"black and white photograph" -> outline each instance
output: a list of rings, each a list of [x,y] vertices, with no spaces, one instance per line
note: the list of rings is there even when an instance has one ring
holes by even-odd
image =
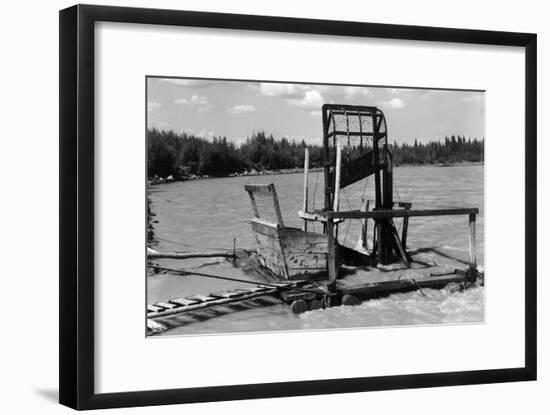
[[[253,332],[477,324],[485,322],[484,216],[485,184],[485,91],[397,86],[318,84],[272,81],[167,77],[154,75],[145,77],[146,147],[146,262],[147,336],[171,336]]]

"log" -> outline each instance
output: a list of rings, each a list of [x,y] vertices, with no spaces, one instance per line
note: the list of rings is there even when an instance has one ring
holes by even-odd
[[[451,283],[461,283],[468,280],[468,275],[460,270],[456,270],[455,273],[451,273],[443,275],[437,275],[432,277],[420,279],[404,279],[365,283],[343,287],[340,291],[343,295],[350,294],[358,296],[362,298],[370,298],[378,296],[382,296],[394,293],[412,291],[423,288],[439,288]]]
[[[161,259],[165,258],[168,259],[182,259],[199,258],[218,257],[234,258],[237,255],[230,251],[208,252],[160,252],[148,249],[148,258]]]

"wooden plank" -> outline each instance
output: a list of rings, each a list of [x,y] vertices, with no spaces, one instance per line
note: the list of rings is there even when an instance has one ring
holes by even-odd
[[[272,184],[267,185],[263,184],[247,184],[244,186],[246,191],[250,193],[258,193],[258,194],[266,196],[271,195],[271,188]]]
[[[177,305],[167,302],[158,302],[153,305],[159,307],[160,307],[164,309],[171,309],[177,307]]]
[[[274,184],[273,183],[269,185],[270,191],[272,195],[274,207],[278,220],[278,224],[282,227],[284,226],[284,223],[280,208],[280,207],[277,195]]]
[[[301,218],[305,220],[312,221],[326,222],[327,220],[326,212],[322,211],[309,212],[299,211],[298,214]],[[336,223],[340,223],[344,221],[344,219],[334,219],[333,222]]]
[[[233,257],[236,255],[232,252],[225,251],[223,252],[179,252],[159,252],[150,250],[147,254],[149,258],[156,258],[160,259],[164,258],[177,259],[204,258],[213,257]]]
[[[259,218],[260,216],[256,201],[252,192],[248,192],[248,193],[253,211],[254,217]]]
[[[242,293],[236,292],[227,291],[227,292],[214,293],[210,293],[209,296],[217,298],[232,298],[237,297],[242,295]]]
[[[170,303],[173,303],[179,306],[186,306],[198,303],[199,301],[187,299],[185,298],[179,298],[175,299],[169,300]]]
[[[277,224],[275,224],[260,220],[255,218],[251,221],[251,225],[254,232],[263,234],[264,235],[274,237],[278,237],[279,233],[279,228]]]
[[[202,295],[193,295],[195,296],[186,297],[186,299],[190,300],[194,300],[200,302],[205,302],[215,300],[215,298],[213,297]]]
[[[327,235],[310,232],[305,232],[298,229],[290,228],[282,228],[280,231],[280,240],[286,262],[287,269],[289,277],[293,279],[300,278],[306,278],[310,274],[317,274],[321,271],[326,271],[328,250],[328,239]]]
[[[147,307],[147,311],[150,312],[157,312],[163,310],[164,308],[153,305],[148,305]]]
[[[480,212],[478,208],[452,208],[450,209],[437,209],[415,210],[374,210],[367,212],[363,212],[359,210],[354,210],[338,212],[327,212],[327,216],[330,218],[355,219],[371,218],[376,219],[403,217],[414,217],[437,216],[464,215],[476,214]]]
[[[249,292],[255,293],[260,292],[264,292],[269,290],[270,289],[264,286],[255,286],[257,287],[253,287],[239,288],[235,289],[235,291],[243,293],[251,293]]]
[[[333,211],[338,211],[339,207],[340,179],[341,181],[341,151],[342,151],[340,142],[337,145],[336,156],[335,179],[334,201],[333,202]]]
[[[254,235],[257,243],[257,252],[260,260],[260,264],[274,273],[277,277],[285,279],[288,277],[284,254],[278,237],[264,235],[258,232]]]
[[[243,292],[241,296],[232,298],[226,298],[214,299],[211,301],[202,302],[183,307],[176,307],[171,309],[167,309],[157,312],[148,312],[147,318],[165,317],[203,309],[231,303],[238,302],[267,295],[277,295],[280,290],[279,288],[273,288],[264,291],[256,292],[248,292],[250,293]]]
[[[367,297],[379,295],[385,295],[393,293],[415,290],[419,287],[422,288],[436,288],[444,286],[449,283],[455,282],[459,283],[467,281],[468,277],[463,273],[457,272],[453,274],[417,279],[413,282],[412,279],[405,279],[375,282],[359,284],[342,287],[339,290],[341,294],[352,294]]]

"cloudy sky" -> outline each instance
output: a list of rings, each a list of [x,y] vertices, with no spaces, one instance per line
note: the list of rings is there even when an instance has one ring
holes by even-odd
[[[321,145],[321,106],[325,103],[370,105],[379,107],[386,115],[390,141],[405,142],[441,140],[447,135],[454,134],[480,138],[484,138],[484,96],[483,92],[348,86],[207,80],[170,78],[147,78],[147,97],[148,127],[188,133],[207,138],[214,136],[224,136],[237,143],[243,142],[253,131],[263,130],[277,138],[283,137]]]

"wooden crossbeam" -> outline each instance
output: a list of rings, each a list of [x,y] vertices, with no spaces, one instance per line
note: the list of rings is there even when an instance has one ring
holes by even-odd
[[[366,212],[360,210],[356,210],[333,212],[327,212],[326,214],[328,218],[337,219],[360,219],[367,218],[378,219],[402,217],[418,217],[435,216],[468,215],[474,215],[479,213],[479,208],[451,208],[449,209],[437,209],[415,210],[374,210]]]

